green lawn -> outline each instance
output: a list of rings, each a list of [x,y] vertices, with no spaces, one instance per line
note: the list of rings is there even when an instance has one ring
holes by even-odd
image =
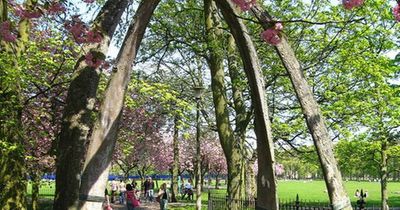
[[[324,181],[279,181],[278,186],[279,198],[283,200],[288,200],[286,199],[294,200],[296,197],[296,195],[298,192],[300,200],[316,201],[323,202],[329,202],[329,198],[326,189]],[[366,200],[368,205],[379,205],[380,201],[380,186],[379,182],[363,182],[349,181],[345,183],[345,187],[351,199],[352,203],[355,203],[357,199],[354,195],[356,189],[362,189],[368,191],[368,196]],[[389,194],[389,206],[395,206],[400,207],[400,182],[392,182],[388,184]]]
[[[278,187],[279,199],[282,201],[295,200],[297,193],[299,196],[300,200],[308,202],[314,202],[329,203],[328,195],[325,189],[325,183],[322,181],[284,181],[282,180],[278,182]],[[377,206],[380,202],[380,186],[379,182],[363,182],[349,181],[344,184],[353,204],[357,201],[354,195],[356,189],[362,189],[368,191],[367,205],[369,206],[373,205]],[[400,207],[400,183],[392,182],[388,184],[389,194],[389,205],[392,206]],[[50,197],[54,196],[54,182],[42,184],[40,192],[41,196]],[[176,207],[170,208],[175,210],[194,209],[193,203],[188,203],[188,206],[184,207]],[[206,191],[202,196],[203,204],[206,208],[207,201],[208,199]],[[29,195],[31,192],[29,183],[28,190]],[[219,190],[223,194],[226,190]]]

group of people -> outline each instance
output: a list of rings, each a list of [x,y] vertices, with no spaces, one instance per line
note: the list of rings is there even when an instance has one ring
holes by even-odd
[[[154,201],[154,183],[151,177],[147,177],[145,181],[142,184],[141,189],[137,189],[137,184],[134,179],[131,183],[126,184],[123,180],[118,181],[116,180],[111,181],[110,184],[111,193],[109,193],[107,187],[105,190],[105,209],[112,209],[110,203],[116,203],[118,199],[119,204],[126,204],[128,210],[133,210],[140,205],[140,197],[142,193],[144,196],[143,198],[145,201],[152,202]],[[155,199],[160,203],[160,210],[167,210],[167,206],[169,197],[166,183],[163,183],[160,187],[159,191]]]

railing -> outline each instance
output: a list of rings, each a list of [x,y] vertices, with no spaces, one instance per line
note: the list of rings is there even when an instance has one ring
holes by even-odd
[[[304,201],[300,200],[298,194],[295,200],[279,201],[279,209],[282,210],[332,210],[331,205],[325,202],[311,201]],[[208,194],[208,210],[223,210],[227,209],[227,206],[229,202],[229,198],[223,193],[219,192],[209,191]],[[230,204],[239,208],[237,209],[246,210],[255,209],[256,205],[256,199],[244,199],[242,200],[231,200]],[[372,205],[373,206],[365,207],[361,208],[354,203],[353,210],[361,210],[359,209],[367,210],[381,210],[380,206],[376,206]],[[400,210],[400,207],[390,207],[390,210]]]

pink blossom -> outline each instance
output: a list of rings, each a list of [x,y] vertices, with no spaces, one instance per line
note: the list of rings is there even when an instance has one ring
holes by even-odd
[[[82,1],[89,4],[94,2],[96,0],[84,0]]]
[[[103,64],[104,61],[98,58],[94,57],[92,53],[90,52],[88,52],[85,56],[85,60],[86,64],[90,67],[96,68]]]
[[[280,43],[281,41],[281,39],[279,35],[280,32],[279,31],[275,29],[270,28],[261,33],[261,38],[268,43],[272,45],[276,45]]]
[[[344,8],[349,10],[362,5],[364,1],[362,0],[342,0],[342,1]]]
[[[48,10],[47,10],[49,14],[56,14],[61,12],[65,12],[66,10],[66,9],[63,4],[62,4],[59,2],[54,2],[56,3],[52,3],[49,7]]]
[[[11,31],[11,25],[9,21],[6,21],[0,24],[0,35],[3,40],[9,42],[14,42],[16,41],[16,37]]]
[[[396,5],[393,9],[393,14],[396,20],[396,21],[400,22],[400,4]]]
[[[37,18],[41,17],[42,14],[38,11],[33,11],[35,10],[29,11],[27,10],[20,5],[15,5],[14,7],[14,11],[16,15],[22,18],[33,19],[33,18]]]
[[[92,30],[88,32],[87,35],[87,42],[95,43],[99,43],[103,40],[102,39],[101,33],[100,33],[97,31],[92,31]]]
[[[250,9],[252,9],[250,8],[256,4],[256,0],[232,0],[236,5],[240,7],[242,11],[246,11]]]
[[[82,43],[86,42],[86,39],[85,34],[87,30],[87,28],[84,24],[83,22],[77,21],[72,22],[74,23],[68,22],[66,24],[66,29],[71,32],[73,36],[77,43]]]
[[[274,29],[279,31],[283,30],[283,26],[282,23],[278,22],[276,24],[275,22]]]

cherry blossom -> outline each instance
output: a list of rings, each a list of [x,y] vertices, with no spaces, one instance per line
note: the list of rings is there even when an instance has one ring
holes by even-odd
[[[54,2],[56,3],[52,3],[47,10],[49,14],[53,15],[61,12],[65,12],[66,10],[66,9],[63,4],[62,4],[59,2]]]
[[[26,10],[23,6],[14,3],[14,6],[13,6],[15,14],[20,17],[29,19],[38,18],[42,16],[42,14],[38,11],[34,10],[30,11]]]
[[[100,43],[102,40],[102,38],[101,33],[100,33],[97,31],[90,30],[92,31],[88,31],[87,34],[87,42],[94,43]]]
[[[256,0],[232,0],[236,5],[240,7],[242,11],[246,11],[250,9],[252,9],[250,8],[256,4]]]
[[[94,2],[96,0],[84,0],[82,1],[88,4],[90,4]]]
[[[393,14],[396,20],[396,21],[400,22],[400,4],[397,4],[393,9]]]
[[[364,1],[362,0],[342,0],[342,1],[344,8],[350,10],[356,7],[358,7],[362,5]]]
[[[10,42],[14,42],[16,41],[16,37],[11,31],[11,23],[8,21],[6,21],[0,24],[0,37],[5,41]]]
[[[272,28],[268,28],[270,29],[267,29],[263,32],[261,34],[261,38],[268,43],[275,46],[281,42],[281,39],[279,35],[280,32],[277,30]]]
[[[94,56],[92,52],[88,52],[85,56],[85,60],[86,64],[90,67],[96,68],[100,66],[104,63],[104,60],[100,59],[95,56]]]

